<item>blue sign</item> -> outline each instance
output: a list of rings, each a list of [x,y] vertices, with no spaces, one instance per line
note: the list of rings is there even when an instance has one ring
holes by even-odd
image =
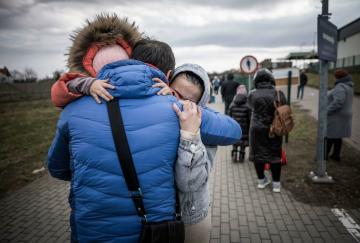
[[[319,59],[329,61],[336,61],[337,59],[337,38],[338,34],[337,27],[332,23],[325,17],[319,15],[318,18],[318,51]]]

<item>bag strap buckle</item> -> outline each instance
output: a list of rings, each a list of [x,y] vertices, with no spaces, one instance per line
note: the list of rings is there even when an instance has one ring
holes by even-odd
[[[144,216],[140,217],[141,221],[142,224],[146,224],[148,222],[147,219],[147,215],[142,215]]]
[[[143,194],[142,193],[141,188],[136,189],[138,190],[132,191],[129,190],[130,197],[135,199],[136,198],[142,198]]]

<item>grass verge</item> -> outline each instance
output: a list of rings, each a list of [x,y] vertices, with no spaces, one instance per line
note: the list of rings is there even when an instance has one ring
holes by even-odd
[[[317,121],[309,115],[306,110],[300,110],[298,106],[293,106],[295,117],[296,125],[289,138],[289,142],[285,147],[289,164],[283,167],[283,183],[284,187],[291,191],[296,200],[306,203],[320,206],[354,208],[359,208],[360,204],[360,164],[358,160],[360,156],[360,152],[349,146],[345,143],[343,143],[341,162],[327,161],[327,173],[334,178],[335,184],[314,184],[307,178],[310,171],[316,169],[315,159],[317,128]]]
[[[39,100],[35,101],[4,103],[0,105],[0,184],[0,197],[4,197],[8,193],[17,189],[32,181],[40,176],[32,174],[32,171],[43,166],[47,151],[55,132],[56,123],[59,115],[59,110],[54,107],[49,100]]]

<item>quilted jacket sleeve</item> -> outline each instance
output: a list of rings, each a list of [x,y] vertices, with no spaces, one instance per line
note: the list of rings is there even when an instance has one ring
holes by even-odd
[[[65,73],[54,83],[51,89],[51,100],[55,107],[63,107],[65,106],[74,100],[82,96],[82,94],[77,94],[69,91],[67,84],[70,81],[76,78],[83,77],[85,77],[85,75],[77,73]]]
[[[202,120],[200,129],[202,142],[206,145],[219,145],[224,146],[233,144],[237,142],[241,139],[242,133],[241,127],[235,120],[228,116],[210,109],[208,108],[202,108]]]
[[[49,149],[48,154],[47,166],[50,174],[54,177],[58,179],[67,181],[71,180],[70,160],[69,141],[67,127],[65,119],[63,113],[57,125],[56,133],[52,143]]]

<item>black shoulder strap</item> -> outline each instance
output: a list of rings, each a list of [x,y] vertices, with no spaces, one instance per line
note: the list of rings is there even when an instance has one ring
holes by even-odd
[[[112,133],[113,138],[119,161],[130,195],[133,201],[137,211],[138,216],[141,217],[143,222],[146,222],[146,214],[142,198],[142,194],[133,160],[129,146],[122,118],[118,99],[113,99],[107,103],[108,114],[110,122]]]

